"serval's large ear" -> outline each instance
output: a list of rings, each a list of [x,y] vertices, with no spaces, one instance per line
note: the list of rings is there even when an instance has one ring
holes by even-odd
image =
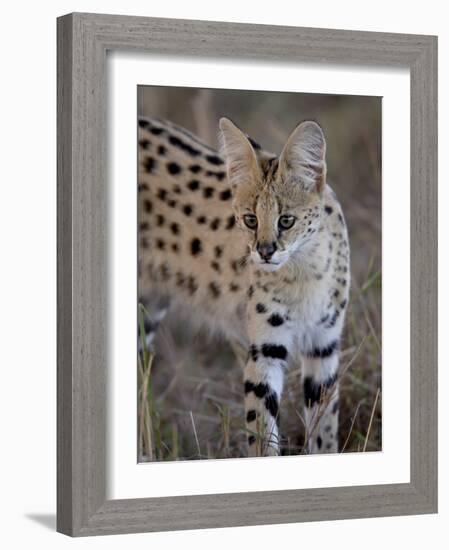
[[[305,121],[297,126],[288,139],[280,156],[279,168],[282,176],[285,181],[298,182],[306,191],[315,191],[321,194],[326,182],[326,143],[323,132],[319,125],[312,121]]]
[[[249,183],[260,177],[260,169],[254,149],[245,134],[232,122],[226,118],[220,118],[219,125],[221,132],[221,149],[226,160],[228,176],[229,180],[232,185],[239,185],[246,182]]]

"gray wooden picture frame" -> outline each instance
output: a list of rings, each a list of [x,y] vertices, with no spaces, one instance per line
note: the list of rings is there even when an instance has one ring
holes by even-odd
[[[236,526],[429,513],[437,512],[437,37],[429,36],[286,27],[75,13],[58,18],[58,39],[58,357],[57,530],[75,536]],[[286,61],[409,67],[411,78],[411,403],[411,483],[363,486],[119,500],[106,500],[106,450],[107,302],[107,212],[108,190],[106,174],[106,53],[112,49],[162,54],[235,59],[239,58]]]

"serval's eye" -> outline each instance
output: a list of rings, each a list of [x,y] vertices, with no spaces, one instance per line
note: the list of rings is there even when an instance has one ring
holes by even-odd
[[[295,216],[289,215],[284,215],[279,218],[278,223],[279,228],[285,230],[290,229],[294,224],[296,220]]]
[[[255,215],[251,214],[246,214],[243,216],[243,220],[246,226],[251,229],[255,229],[257,227],[258,223],[257,218]]]

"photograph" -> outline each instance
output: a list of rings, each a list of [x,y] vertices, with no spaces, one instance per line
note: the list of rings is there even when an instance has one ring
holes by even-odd
[[[137,207],[138,293],[136,301],[138,424],[136,453],[138,462],[198,460],[382,451],[382,97],[366,96],[138,85],[137,90]]]

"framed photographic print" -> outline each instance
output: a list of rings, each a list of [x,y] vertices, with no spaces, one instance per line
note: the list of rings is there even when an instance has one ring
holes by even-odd
[[[436,37],[70,13],[58,19],[58,530],[71,536],[264,524],[437,512],[436,297],[437,42]]]

